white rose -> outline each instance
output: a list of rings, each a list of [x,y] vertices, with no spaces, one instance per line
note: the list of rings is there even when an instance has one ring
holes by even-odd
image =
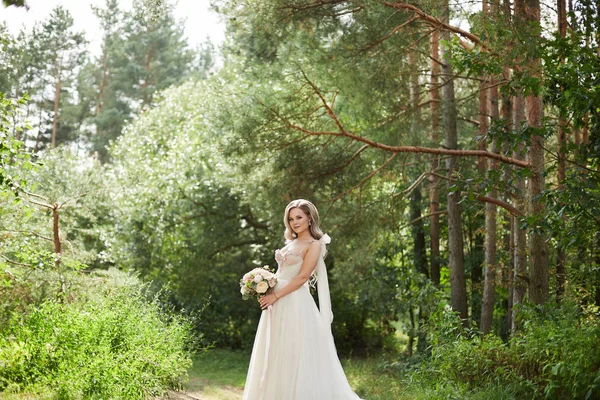
[[[240,290],[241,294],[244,295],[249,294],[249,290],[246,286],[242,286]]]
[[[260,294],[262,294],[266,292],[268,290],[269,286],[267,282],[266,281],[262,281],[258,283],[256,287],[256,292]]]
[[[259,274],[254,277],[254,282],[257,283],[261,282],[263,279],[262,275]]]

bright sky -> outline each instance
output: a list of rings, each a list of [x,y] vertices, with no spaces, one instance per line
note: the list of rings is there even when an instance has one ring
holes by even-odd
[[[91,5],[104,6],[106,0],[27,0],[29,11],[24,8],[9,7],[5,8],[0,4],[0,21],[5,21],[11,33],[16,34],[23,26],[30,28],[37,22],[45,20],[55,6],[61,5],[70,11],[74,18],[74,28],[78,31],[85,31],[87,38],[90,42],[90,50],[94,53],[99,54],[102,35],[98,21],[91,11]],[[220,16],[210,9],[210,0],[179,0],[175,10],[176,18],[185,20],[185,33],[191,46],[195,47],[208,37],[218,47],[224,40],[225,25]],[[132,0],[119,0],[120,7],[124,9],[130,9]]]

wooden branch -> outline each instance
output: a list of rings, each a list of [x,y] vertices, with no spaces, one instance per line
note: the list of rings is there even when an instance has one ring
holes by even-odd
[[[344,128],[341,123],[332,109],[328,104],[318,88],[316,86],[311,80],[310,81],[304,72],[305,71],[301,71],[305,79],[313,89],[314,91],[320,99],[323,105],[326,109],[328,114],[333,120],[338,127],[341,133],[345,132]]]
[[[475,125],[473,126],[478,126],[480,125],[479,121],[475,120],[465,117],[458,117],[458,119],[469,123]]]
[[[463,150],[441,149],[416,146],[395,146],[383,144],[348,132],[342,132],[320,131],[321,132],[312,131],[290,123],[288,126],[293,129],[304,133],[310,136],[333,136],[346,137],[352,140],[367,144],[372,147],[386,151],[396,153],[418,153],[467,157],[484,157],[494,159],[504,163],[514,165],[523,168],[527,168],[531,166],[528,162],[509,157],[499,154],[481,150]]]
[[[430,175],[430,173],[428,172],[424,172],[406,189],[403,191],[399,193],[394,194],[392,197],[396,197],[400,195],[409,195],[424,179]]]
[[[77,202],[80,198],[84,197],[93,191],[87,191],[89,192],[85,192],[71,198],[70,198],[63,202],[58,206],[58,209],[60,209],[68,203],[68,202],[73,201]],[[99,190],[100,189],[96,190],[99,191]]]
[[[19,187],[19,190],[23,193],[31,197],[34,197],[40,200],[42,200],[46,202],[48,202],[50,201],[46,198],[40,195],[33,193],[31,193]]]
[[[363,185],[377,173],[388,165],[399,153],[393,153],[381,166],[373,171],[359,182],[357,185],[345,191],[334,198],[334,199],[330,200],[331,203],[333,203],[341,198],[347,194],[351,193],[353,191],[358,188],[362,188]]]
[[[0,255],[4,260],[10,264],[19,266],[23,266],[31,268],[35,267],[33,265],[21,263],[11,260],[5,256],[4,255]]]
[[[423,20],[434,26],[453,32],[459,35],[468,39],[472,42],[476,44],[481,46],[485,51],[489,51],[483,43],[480,38],[473,34],[469,32],[463,30],[457,27],[447,24],[436,18],[424,12],[415,6],[410,4],[400,3],[391,3],[384,0],[383,4],[388,7],[398,9],[411,11],[415,13]]]
[[[330,0],[326,1],[322,0],[320,1],[315,1],[309,4],[301,6],[287,5],[283,7],[279,7],[282,9],[290,9],[296,11],[303,11],[312,9],[317,8],[322,6],[333,5],[345,2],[345,0]]]
[[[356,8],[331,14],[325,14],[325,16],[333,17],[337,17],[349,14],[353,14],[358,12],[362,10],[364,8],[361,6],[356,7]]]
[[[52,210],[54,209],[54,206],[46,203],[39,202],[35,200],[31,199],[27,199],[30,203]]]
[[[513,215],[518,217],[523,216],[523,213],[515,207],[508,203],[498,199],[489,197],[487,196],[477,196],[478,201],[494,204],[503,208]]]
[[[386,35],[364,48],[362,51],[367,51],[376,46],[380,44],[391,37],[396,33],[408,25],[416,20],[417,20],[421,17],[415,16],[404,23],[395,27],[390,33]]]
[[[423,35],[416,40],[410,44],[405,48],[406,50],[407,51],[415,48],[417,44],[423,40],[423,39],[428,37],[434,32],[439,29],[437,27],[433,27],[435,28],[431,29],[423,34]]]
[[[524,168],[531,166],[528,162],[509,157],[496,153],[483,150],[468,150],[438,149],[416,146],[392,146],[377,142],[346,131],[343,125],[327,102],[318,88],[313,82],[309,80],[304,71],[301,71],[305,79],[313,89],[327,111],[327,113],[334,122],[338,128],[340,132],[324,131],[312,131],[294,124],[281,117],[283,122],[293,129],[310,136],[335,136],[346,137],[352,140],[367,144],[372,147],[395,153],[412,153],[439,154],[458,156],[485,157]]]
[[[331,175],[333,174],[341,171],[351,163],[357,158],[358,158],[363,151],[368,148],[369,148],[369,146],[365,144],[359,150],[355,152],[355,154],[342,165],[334,169],[318,175],[317,177],[321,177]]]
[[[42,235],[32,231],[20,230],[5,230],[1,232],[14,233],[16,233],[29,234],[48,241],[53,241],[53,239]]]
[[[304,136],[300,138],[293,140],[289,142],[284,143],[276,147],[278,151],[279,150],[282,150],[293,145],[301,142],[305,140],[309,136]]]
[[[447,214],[447,210],[438,210],[438,211],[424,215],[413,220],[408,223],[408,225],[412,225],[418,222],[423,219],[428,218],[432,216],[441,215]]]
[[[56,254],[61,254],[61,246],[59,226],[60,215],[58,211],[59,205],[56,203],[54,203],[52,211],[53,213],[53,227],[54,249]],[[60,263],[60,258],[57,257],[55,263],[57,267]]]

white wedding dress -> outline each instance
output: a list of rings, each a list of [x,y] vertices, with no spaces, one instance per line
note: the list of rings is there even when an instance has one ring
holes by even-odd
[[[321,245],[321,253],[315,272],[320,309],[318,309],[310,293],[308,283],[277,301],[273,306],[262,312],[255,339],[243,396],[243,400],[360,400],[350,387],[338,358],[330,326],[332,317],[326,267],[323,260],[326,252],[325,246],[331,240],[325,234],[319,241]],[[275,257],[278,264],[277,283],[274,289],[276,293],[299,273],[303,260],[302,255],[308,245],[300,246],[294,241],[276,252]]]

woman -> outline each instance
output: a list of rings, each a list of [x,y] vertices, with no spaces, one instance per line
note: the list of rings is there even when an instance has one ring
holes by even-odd
[[[351,390],[337,355],[330,326],[333,316],[331,309],[327,275],[324,260],[326,251],[325,246],[331,239],[320,230],[318,212],[315,206],[307,200],[300,199],[293,201],[286,206],[284,217],[286,246],[274,253],[278,264],[277,283],[272,293],[258,299],[263,310],[257,331],[244,391],[243,400],[359,400],[358,396]],[[308,287],[309,279],[317,282],[320,310],[316,306]]]

